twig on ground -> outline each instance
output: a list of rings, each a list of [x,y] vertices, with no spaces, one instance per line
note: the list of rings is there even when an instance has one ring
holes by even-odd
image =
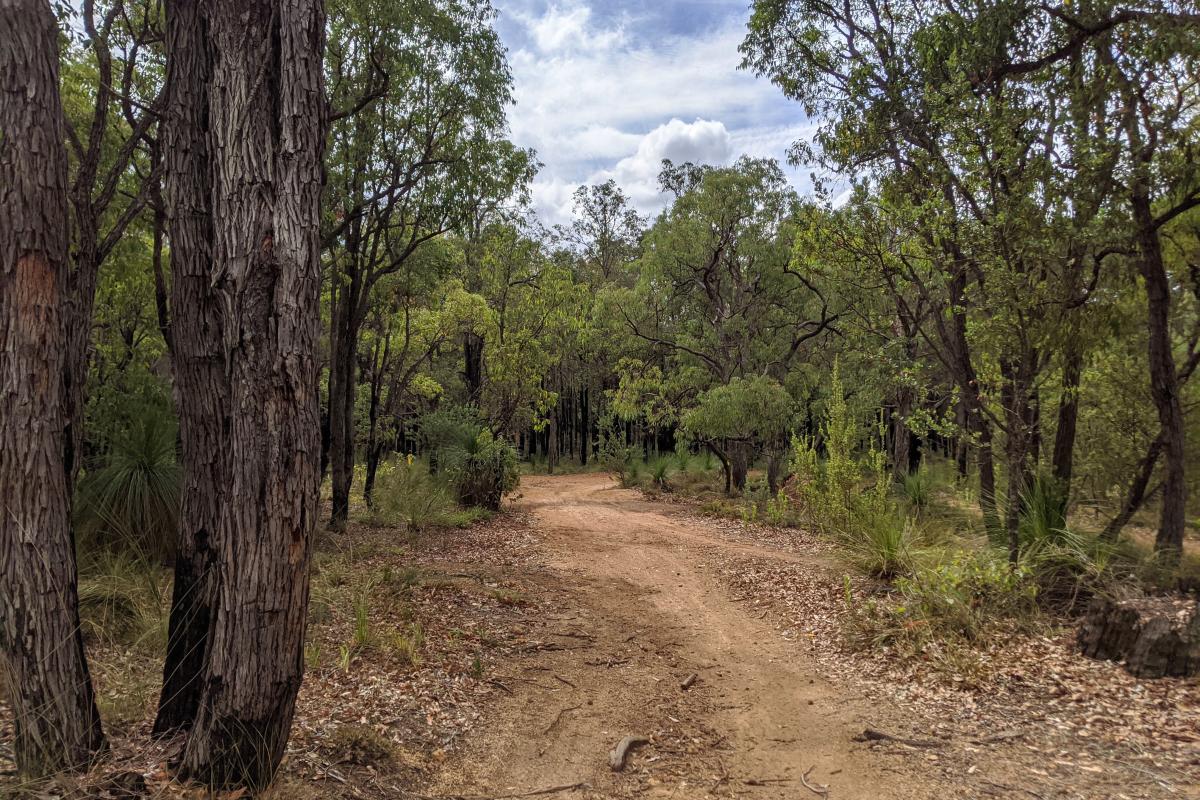
[[[815,764],[807,769],[803,774],[800,779],[805,788],[821,797],[825,800],[828,798],[830,793],[829,786],[820,784],[813,785],[808,782],[808,777],[815,768]]]
[[[512,695],[513,693],[511,689],[499,680],[491,679],[487,681],[488,683],[501,689],[508,694]]]
[[[697,673],[690,673],[680,684],[680,689],[685,691],[691,688],[697,681],[699,677]]]
[[[561,720],[564,714],[568,712],[580,709],[583,705],[576,705],[576,706],[565,708],[559,711],[555,718],[547,727],[542,734],[548,734]]]
[[[893,735],[873,728],[868,727],[859,735],[854,737],[854,741],[864,742],[879,741],[893,742],[906,745],[910,747],[931,749],[944,747],[944,743],[928,740],[910,739]]]
[[[568,686],[572,688],[577,688],[576,684],[557,674],[556,673],[553,677],[557,680]]]

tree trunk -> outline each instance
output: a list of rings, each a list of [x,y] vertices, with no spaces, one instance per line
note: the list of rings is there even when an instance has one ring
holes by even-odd
[[[1032,365],[1036,360],[1036,354],[1026,351],[1018,364],[1002,359],[1000,366],[1004,380],[1002,398],[1007,429],[1006,450],[1008,483],[1007,492],[1007,507],[1005,523],[1010,563],[1016,564],[1019,557],[1019,530],[1021,518],[1025,510],[1029,488],[1032,482],[1032,472],[1030,457],[1032,436],[1033,410],[1031,400],[1031,379]]]
[[[1064,358],[1062,380],[1062,390],[1057,417],[1057,422],[1052,460],[1052,474],[1058,486],[1064,502],[1069,499],[1073,474],[1073,455],[1076,436],[1079,405],[1079,392],[1081,381],[1083,358],[1080,349],[1069,343]]]
[[[463,376],[469,404],[478,404],[482,390],[484,338],[473,331],[469,331],[464,334],[463,342],[464,370]]]
[[[70,499],[63,449],[65,420],[63,380],[67,346],[63,310],[68,258],[67,161],[58,80],[58,26],[47,3],[33,0],[0,0],[0,199],[0,521],[0,653],[14,719],[14,753],[19,773],[36,778],[62,770],[86,768],[104,741],[84,652],[78,613],[77,574],[70,522]]]
[[[550,408],[550,414],[547,426],[547,472],[552,475],[557,465],[559,449],[558,432],[558,415],[557,406]]]
[[[908,426],[908,419],[912,414],[915,404],[914,390],[908,386],[904,386],[898,391],[895,410],[892,416],[892,458],[894,479],[899,482],[912,470],[913,466],[910,459],[914,437]]]
[[[172,360],[183,472],[174,583],[162,690],[153,732],[164,735],[192,725],[198,709],[209,626],[217,597],[219,544],[217,540],[226,482],[225,446],[229,417],[220,304],[211,288],[213,239],[209,148],[207,140],[207,93],[212,69],[205,20],[194,3],[169,3],[167,10],[168,100],[162,128],[164,167],[164,198],[171,249],[171,316]]]
[[[1170,313],[1170,287],[1148,193],[1138,188],[1133,193],[1132,203],[1134,222],[1137,227],[1138,267],[1144,281],[1147,295],[1148,330],[1148,356],[1151,390],[1160,423],[1164,458],[1164,478],[1160,524],[1155,546],[1156,551],[1176,561],[1182,552],[1185,528],[1185,515],[1187,499],[1184,420],[1179,390],[1178,376],[1171,348]]]
[[[1161,434],[1151,443],[1147,453],[1139,463],[1137,471],[1127,488],[1119,511],[1101,533],[1100,539],[1114,543],[1119,537],[1120,533],[1132,517],[1149,497],[1147,491],[1151,477],[1164,448],[1163,439]]]
[[[744,443],[736,442],[729,449],[730,474],[733,489],[740,493],[745,492],[749,461],[748,447]]]
[[[581,466],[586,467],[591,453],[592,444],[592,440],[589,416],[589,390],[585,387],[581,392],[581,421],[580,425],[581,439],[580,454]]]
[[[217,540],[218,566],[224,576],[212,622],[199,712],[181,758],[181,775],[216,787],[247,786],[254,791],[269,784],[284,753],[302,674],[310,541],[318,513],[319,445],[317,344],[319,321],[320,262],[319,212],[326,110],[323,86],[324,12],[321,0],[260,0],[248,3],[212,2],[209,27],[214,56],[209,118],[212,155],[215,287],[222,301],[226,371],[230,386],[230,422],[227,443],[228,478]]]
[[[355,318],[359,298],[357,270],[352,272],[349,286],[343,288],[333,313],[337,330],[330,362],[329,395],[330,423],[330,454],[332,505],[330,527],[336,530],[344,528],[348,515],[354,468],[354,422],[353,418],[355,394],[354,377],[358,340],[358,328]]]

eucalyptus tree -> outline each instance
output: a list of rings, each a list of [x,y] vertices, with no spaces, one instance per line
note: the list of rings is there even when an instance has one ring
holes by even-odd
[[[747,65],[770,77],[825,123],[818,138],[822,163],[863,178],[924,245],[929,268],[905,272],[935,302],[936,351],[956,378],[978,446],[983,514],[995,521],[992,430],[1003,431],[1009,471],[1007,526],[1015,558],[1015,529],[1032,468],[1039,461],[1041,375],[1056,362],[1062,377],[1052,472],[1066,488],[1071,481],[1079,383],[1083,362],[1081,326],[1106,271],[1132,259],[1147,290],[1150,375],[1164,435],[1157,447],[1168,454],[1159,548],[1178,550],[1185,496],[1182,410],[1170,336],[1171,281],[1161,259],[1161,231],[1197,202],[1193,142],[1198,17],[1192,4],[1150,0],[1128,7],[1105,2],[1038,6],[1017,2],[978,2],[950,9],[918,0],[881,6],[870,0],[836,6],[805,0],[759,0],[743,50]]]
[[[604,183],[588,186],[580,186],[573,195],[574,219],[566,232],[568,240],[578,252],[585,279],[595,287],[612,281],[625,282],[629,280],[627,269],[638,258],[640,241],[647,222],[633,206],[629,198],[614,181],[610,179]]]
[[[189,693],[177,709],[168,708],[174,698],[164,693],[158,728],[189,730],[179,764],[181,775],[219,787],[262,788],[270,782],[283,756],[302,674],[310,544],[319,509],[318,340],[320,319],[320,200],[327,110],[322,68],[326,16],[320,0],[264,0],[250,4],[225,0],[204,4],[171,4],[168,26],[170,143],[166,198],[170,234],[176,249],[172,333],[181,396],[199,388],[198,396],[180,404],[185,490],[197,496],[183,501],[190,520],[180,531],[180,558],[193,572],[174,588],[168,661],[168,680]]]
[[[663,188],[678,195],[645,235],[636,288],[613,293],[609,307],[633,337],[649,348],[640,361],[675,383],[685,376],[691,387],[663,387],[680,404],[709,387],[728,385],[735,379],[763,375],[785,382],[791,369],[806,353],[806,345],[829,333],[841,313],[819,270],[794,268],[793,249],[800,203],[775,161],[744,158],[731,167],[719,168],[666,164],[661,178]],[[728,474],[731,468],[730,455],[714,447]]]
[[[48,4],[39,0],[0,1],[0,187],[0,333],[0,649],[8,699],[14,712],[14,753],[20,774],[37,778],[63,769],[85,769],[104,742],[80,631],[70,495],[61,439],[68,417],[62,383],[68,352],[65,329],[68,273],[68,185],[63,112],[59,90],[58,26]]]
[[[323,240],[331,286],[329,409],[333,500],[331,524],[338,527],[346,521],[354,462],[354,372],[359,333],[369,313],[373,288],[381,279],[399,270],[424,244],[451,231],[469,227],[481,197],[508,197],[525,174],[530,155],[504,142],[505,110],[512,97],[512,84],[502,45],[492,25],[494,13],[488,0],[453,0],[443,3],[396,4],[379,0],[339,0],[331,4],[330,43],[326,69],[334,117],[328,161],[329,188]],[[515,169],[496,168],[497,162],[516,163]]]
[[[78,34],[71,37],[63,61],[63,97],[70,168],[72,255],[66,286],[67,349],[63,385],[68,416],[64,439],[65,467],[73,483],[84,463],[85,413],[98,280],[103,266],[144,211],[158,186],[157,127],[163,87],[162,38],[162,4],[151,0],[100,2],[84,0],[68,18]]]

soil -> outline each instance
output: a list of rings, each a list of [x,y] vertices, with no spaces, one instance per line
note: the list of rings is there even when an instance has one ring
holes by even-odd
[[[883,725],[893,711],[868,702],[823,678],[798,646],[782,637],[763,613],[736,601],[714,577],[714,560],[750,556],[796,562],[806,556],[751,544],[732,542],[636,492],[617,488],[606,475],[587,474],[525,479],[516,507],[533,513],[542,538],[544,566],[538,580],[558,613],[547,614],[526,653],[507,667],[514,675],[496,677],[509,691],[489,714],[489,720],[441,770],[428,794],[499,797],[571,785],[583,797],[810,797],[863,798],[947,796],[937,777],[906,754],[886,755],[854,740],[869,726]],[[647,738],[621,773],[610,768],[608,753],[626,734]],[[814,555],[813,569],[826,566]],[[695,674],[687,690],[681,684]]]

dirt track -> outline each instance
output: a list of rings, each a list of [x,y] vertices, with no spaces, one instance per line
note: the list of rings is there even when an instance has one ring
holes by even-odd
[[[906,760],[886,757],[852,741],[880,713],[819,678],[797,643],[789,641],[719,586],[704,563],[722,555],[752,554],[795,561],[799,557],[770,549],[731,543],[633,492],[617,488],[606,475],[526,478],[518,506],[534,513],[544,534],[548,568],[540,581],[554,599],[556,611],[533,636],[544,644],[509,666],[501,681],[508,692],[487,729],[479,732],[443,773],[439,791],[494,797],[583,783],[578,792],[587,797],[725,797],[786,798],[817,797],[823,784],[835,799],[939,796],[938,788]],[[620,775],[608,768],[608,751],[627,733],[651,738]],[[699,680],[686,692],[678,684],[694,672]]]

